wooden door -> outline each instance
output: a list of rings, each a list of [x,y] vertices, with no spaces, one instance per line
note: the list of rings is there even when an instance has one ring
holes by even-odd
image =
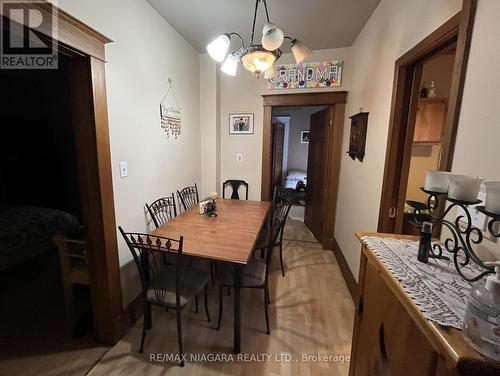
[[[325,189],[325,183],[328,149],[327,139],[329,122],[329,109],[327,108],[311,115],[310,125],[309,144],[308,157],[306,201],[304,222],[314,235],[318,241],[322,242],[323,235],[324,213],[324,209],[326,200]]]
[[[285,126],[282,122],[273,123],[273,156],[272,173],[272,177],[271,182],[273,191],[275,186],[281,186],[283,178],[283,162],[284,142]]]

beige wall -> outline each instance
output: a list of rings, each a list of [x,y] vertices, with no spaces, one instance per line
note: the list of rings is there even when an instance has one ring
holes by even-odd
[[[473,34],[461,110],[452,171],[458,173],[469,173],[476,176],[481,176],[488,180],[500,180],[499,156],[500,152],[500,79],[498,72],[498,63],[500,59],[500,27],[498,21],[498,15],[500,15],[500,0],[479,0]],[[500,259],[500,243],[485,242],[485,246],[495,253],[496,258]]]
[[[253,200],[260,200],[261,182],[263,110],[262,94],[296,93],[303,92],[320,91],[324,89],[267,90],[267,82],[263,79],[257,79],[240,65],[238,75],[233,77],[224,74],[220,74],[220,120],[221,180],[237,178],[246,180],[249,184],[249,198]],[[352,69],[349,48],[334,49],[317,51],[306,60],[311,62],[337,58],[344,60],[343,79],[342,86],[333,90],[348,90],[352,76]],[[228,135],[228,115],[235,112],[247,112],[254,113],[255,133],[251,135]],[[293,55],[286,54],[279,60],[285,63],[293,62]],[[243,160],[240,164],[236,162],[236,153],[243,153]]]
[[[382,0],[353,44],[351,54],[352,63],[350,67],[353,77],[349,94],[346,112],[347,116],[357,112],[360,107],[369,114],[365,162],[354,161],[344,155],[342,159],[335,236],[354,275],[358,275],[360,252],[360,245],[353,235],[355,231],[363,230],[374,231],[377,227],[387,139],[395,60],[433,31],[461,9],[461,0],[443,0],[439,1],[427,0],[412,1]],[[349,135],[346,118],[343,149],[347,148]]]
[[[202,197],[206,197],[210,192],[217,192],[220,188],[220,132],[219,128],[220,116],[220,110],[218,104],[220,89],[219,71],[216,62],[207,54],[200,54],[200,114],[204,114],[200,118],[201,144],[201,180],[200,193]]]
[[[200,103],[199,54],[168,25],[145,1],[127,0],[116,1],[110,0],[59,0],[60,7],[113,40],[106,48],[106,75],[113,181],[117,224],[122,225],[126,230],[143,231],[146,227],[143,209],[144,203],[170,193],[180,187],[200,180]],[[167,90],[169,77],[173,78],[177,97],[183,109],[182,120],[182,134],[178,140],[167,140],[163,131],[160,127],[158,110],[159,102]],[[124,305],[139,294],[140,285],[130,252],[119,238],[119,254]],[[119,178],[119,161],[128,161],[129,177]]]

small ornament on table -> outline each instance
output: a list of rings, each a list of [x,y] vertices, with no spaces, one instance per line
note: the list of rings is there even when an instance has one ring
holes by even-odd
[[[209,197],[204,199],[199,203],[199,213],[201,214],[205,214],[209,217],[217,217],[216,208],[216,201]]]

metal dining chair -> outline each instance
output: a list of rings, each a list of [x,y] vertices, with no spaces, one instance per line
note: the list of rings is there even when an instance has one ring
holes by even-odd
[[[145,204],[146,207],[156,228],[160,227],[160,226],[165,224],[177,216],[177,210],[173,192],[171,196],[169,196],[160,198],[150,204]]]
[[[223,183],[222,188],[222,198],[225,198],[225,194],[226,188],[227,186],[231,186],[232,191],[231,193],[231,197],[229,198],[238,200],[240,199],[239,194],[239,188],[242,186],[246,187],[245,188],[245,199],[248,200],[248,188],[249,186],[247,182],[243,180],[227,180]]]
[[[180,204],[184,210],[184,211],[187,210],[195,205],[199,203],[199,198],[197,185],[195,182],[194,186],[188,186],[180,190],[181,191],[177,190],[178,197]]]
[[[173,192],[172,195],[158,199],[149,205],[145,204],[147,209],[156,228],[157,228],[167,223],[171,220],[177,216],[177,210]],[[197,259],[189,256],[184,255],[183,258],[186,264],[192,265],[197,267],[201,269],[206,269],[206,260]],[[198,313],[198,295],[195,298],[195,312]],[[172,260],[175,263],[176,259]]]
[[[269,269],[275,244],[282,228],[288,216],[289,211],[293,203],[293,196],[288,192],[279,187],[275,187],[273,204],[271,209],[270,226],[270,232],[266,249],[265,258],[252,258],[243,271],[243,277],[242,288],[262,289],[264,292],[264,303],[267,334],[270,334],[270,330],[268,310],[268,304],[270,304],[269,291]],[[217,268],[216,279],[219,283],[219,312],[217,330],[220,330],[223,310],[223,287],[234,288],[233,270],[230,265],[225,263],[220,263]]]
[[[264,258],[266,248],[268,244],[270,233],[270,223],[267,223],[261,232],[261,233],[254,248],[254,252],[261,250],[262,258]],[[273,206],[277,202],[284,200],[295,202],[295,196],[287,190],[277,187],[275,187],[273,198]],[[285,276],[283,256],[283,242],[284,230],[286,223],[286,217],[279,232],[279,236],[276,240],[274,246],[279,246],[279,253],[281,272],[283,277]]]
[[[205,310],[208,322],[210,322],[208,303],[208,289],[209,273],[192,266],[187,266],[182,262],[183,254],[183,236],[178,239],[162,237],[141,233],[126,233],[119,225],[119,230],[131,252],[138,270],[142,287],[142,296],[144,307],[144,315],[142,336],[139,352],[143,352],[147,330],[152,329],[152,314],[151,310],[153,305],[176,310],[178,348],[181,361],[180,366],[184,366],[181,312],[191,301],[195,297],[204,291]],[[168,262],[168,258],[175,258],[176,262]]]

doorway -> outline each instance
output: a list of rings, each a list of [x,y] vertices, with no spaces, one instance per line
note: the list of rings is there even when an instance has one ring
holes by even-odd
[[[320,158],[325,161],[325,150],[318,150],[318,146],[324,149],[326,132],[328,124],[318,123],[317,113],[324,112],[323,118],[327,117],[325,106],[299,106],[295,107],[273,107],[273,173],[272,177],[273,185],[282,187],[294,195],[294,203],[289,214],[290,218],[304,222],[320,241],[322,236],[321,231],[317,229],[322,225],[322,212],[314,214],[314,209],[310,206],[315,203],[311,200],[318,196],[312,192],[324,192],[324,179],[319,179],[317,166],[322,166],[321,162],[315,159]],[[311,131],[311,126],[314,120],[314,125]],[[312,151],[312,158],[308,155]],[[305,221],[306,213],[309,215]]]
[[[473,0],[464,0],[462,10],[397,60],[395,64],[394,88],[392,102],[384,175],[379,214],[378,231],[390,233],[416,233],[414,227],[408,224],[408,215],[405,215],[405,204],[407,200],[421,201],[420,188],[425,171],[431,169],[450,171],[452,161],[468,56],[477,1]],[[440,228],[435,228],[435,235],[439,234]]]
[[[421,81],[416,83],[418,90],[418,98],[415,103],[411,103],[409,120],[413,123],[408,125],[408,133],[412,142],[409,146],[410,159],[407,172],[403,171],[401,175],[401,189],[406,192],[400,196],[405,202],[398,203],[398,207],[404,206],[403,215],[396,215],[396,231],[409,235],[419,235],[419,228],[413,224],[413,209],[407,202],[427,203],[427,195],[420,188],[424,186],[426,170],[440,170],[443,152],[447,150],[453,153],[454,147],[453,139],[443,139],[446,132],[446,122],[451,82],[456,56],[456,42],[452,41],[450,45],[444,47],[416,65],[416,71]],[[435,227],[435,236],[439,236],[439,228]]]
[[[346,93],[342,92],[274,95],[264,96],[264,135],[262,185],[262,200],[270,200],[274,186],[283,187],[294,194],[295,204],[291,211],[291,218],[302,220],[326,249],[332,249],[335,223],[335,213],[338,185]]]
[[[116,343],[125,330],[128,323],[124,321],[122,303],[114,204],[112,184],[105,78],[105,56],[104,45],[112,41],[50,3],[40,2],[22,5],[48,19],[57,18],[58,30],[57,40],[58,54],[66,63],[67,74],[65,80],[68,85],[69,109],[53,108],[55,113],[67,111],[74,140],[75,161],[82,221],[85,225],[84,238],[87,250],[86,254],[88,266],[94,338],[107,345]],[[3,15],[1,26],[4,30],[22,31],[19,37],[23,38],[25,27],[21,25],[13,26],[15,22]],[[42,40],[51,43],[53,38],[49,29],[39,29],[25,35],[35,35]],[[23,170],[28,174],[32,168],[51,169],[51,165],[43,166],[23,166]],[[19,98],[19,102],[25,103],[25,112],[30,110],[30,104]],[[9,90],[2,85],[2,95],[9,96]],[[36,182],[32,182],[32,189],[36,189]],[[37,119],[34,113],[32,121],[36,123]]]

